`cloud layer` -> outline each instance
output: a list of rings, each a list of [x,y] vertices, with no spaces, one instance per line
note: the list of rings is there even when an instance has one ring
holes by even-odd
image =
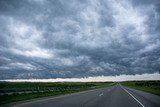
[[[134,0],[121,0],[123,1],[115,0],[114,1],[108,0],[101,1],[95,0],[66,0],[20,0],[22,1],[14,0],[11,1],[7,0],[1,0],[0,3],[0,62],[0,79],[29,78],[61,78],[97,76],[106,76],[126,74],[138,74],[160,72],[160,4],[159,0],[140,0],[142,1]]]

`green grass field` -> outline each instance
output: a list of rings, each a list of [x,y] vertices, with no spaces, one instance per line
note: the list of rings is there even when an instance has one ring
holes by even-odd
[[[8,103],[13,102],[19,101],[32,99],[37,98],[51,96],[60,95],[70,93],[77,92],[81,91],[94,89],[114,85],[114,83],[112,82],[90,82],[84,83],[78,82],[80,83],[75,82],[71,83],[72,82],[64,83],[31,83],[27,82],[21,83],[5,82],[1,82],[0,85],[0,93],[7,93],[14,92],[14,94],[8,95],[1,95],[0,98],[0,105]],[[24,93],[18,94],[18,92],[26,92],[29,91],[33,93]]]
[[[160,97],[160,81],[127,81],[125,82],[121,82],[122,85],[136,89],[147,92],[157,95],[159,95]]]

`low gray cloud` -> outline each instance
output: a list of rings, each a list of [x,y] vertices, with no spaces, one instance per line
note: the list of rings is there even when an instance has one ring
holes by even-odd
[[[159,8],[160,4],[159,0],[150,1],[152,0],[121,0],[123,1],[116,0],[112,1],[108,0],[66,0],[20,0],[22,1],[14,0],[1,0],[0,3],[0,62],[0,79],[29,78],[67,78],[74,77],[74,78],[94,76],[106,76],[126,74],[138,74],[160,72],[160,10]]]

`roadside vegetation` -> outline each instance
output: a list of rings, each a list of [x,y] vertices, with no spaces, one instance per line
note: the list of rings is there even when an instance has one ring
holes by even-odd
[[[51,96],[60,95],[64,94],[77,92],[81,91],[88,90],[105,87],[114,85],[114,83],[112,82],[90,82],[84,83],[80,82],[56,83],[39,83],[21,82],[17,83],[13,82],[0,82],[0,105],[8,103],[13,102],[19,101],[32,99],[35,98]]]
[[[122,85],[136,89],[151,93],[157,95],[159,95],[160,97],[160,81],[127,81],[125,82],[121,82]]]

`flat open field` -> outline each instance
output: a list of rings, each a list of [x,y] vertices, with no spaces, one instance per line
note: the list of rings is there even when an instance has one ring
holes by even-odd
[[[115,85],[114,84],[113,82],[90,82],[84,83],[78,82],[80,83],[75,82],[71,83],[72,82],[64,83],[37,83],[21,82],[17,83],[9,82],[0,82],[0,105],[7,103],[18,101],[26,100],[36,98],[50,96],[65,94],[70,93],[77,92],[81,91],[94,89],[103,87]]]
[[[151,93],[157,95],[159,95],[160,97],[160,81],[127,81],[125,82],[121,82],[122,85],[136,89]]]

